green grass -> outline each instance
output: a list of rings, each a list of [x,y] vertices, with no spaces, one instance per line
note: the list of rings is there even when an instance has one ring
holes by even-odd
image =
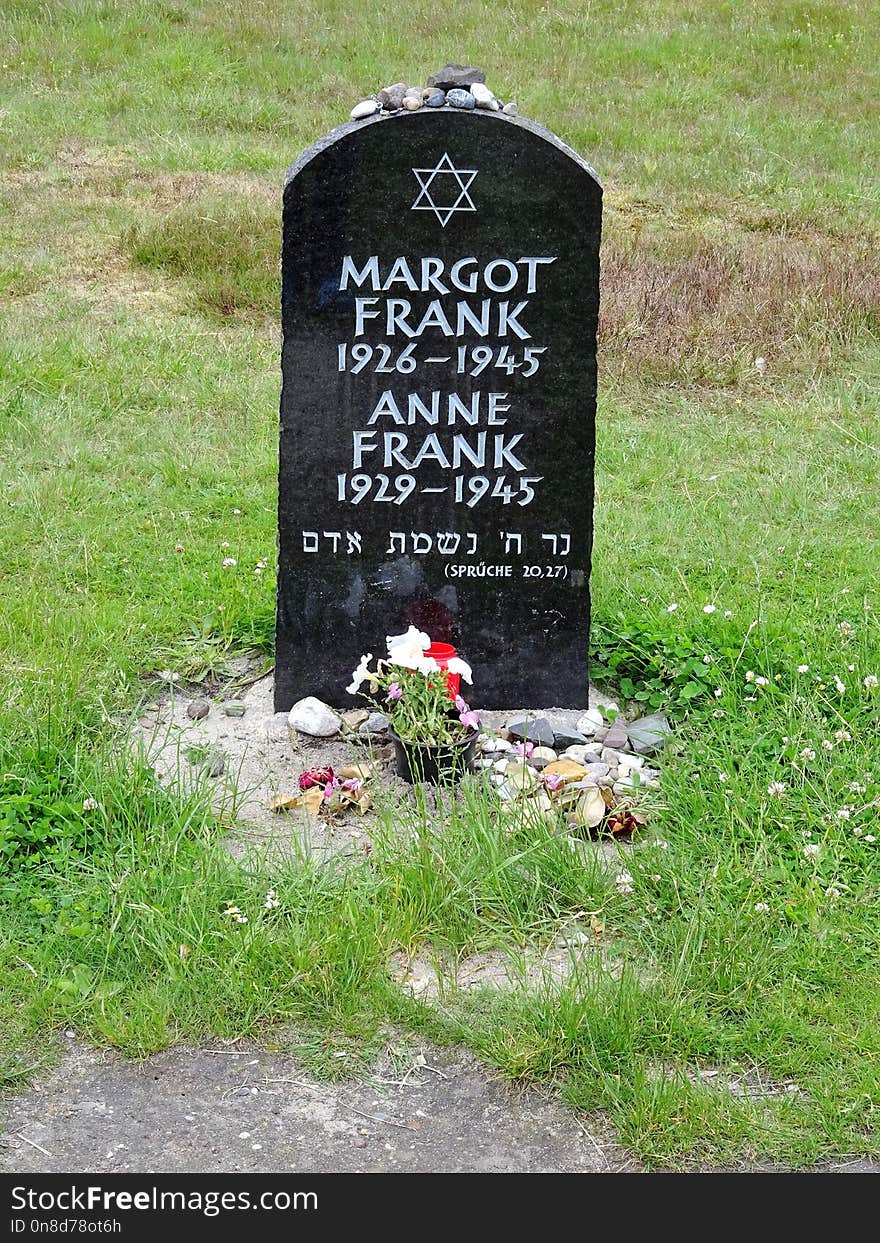
[[[553,1081],[577,1108],[603,1110],[643,1160],[660,1165],[760,1159],[800,1164],[839,1154],[878,1152],[877,901],[880,882],[880,698],[863,681],[880,673],[877,390],[880,381],[876,105],[880,37],[869,4],[837,4],[517,4],[495,12],[467,1],[446,14],[419,0],[396,13],[340,5],[7,2],[1,11],[0,268],[0,844],[37,828],[48,835],[41,858],[0,855],[0,1084],[19,1085],[52,1053],[48,1035],[65,1025],[138,1056],[178,1039],[251,1034],[282,1041],[291,1023],[309,1067],[329,1073],[364,1062],[390,1025],[469,1045],[514,1079]],[[650,844],[629,863],[633,893],[624,894],[544,827],[499,832],[497,808],[474,789],[442,825],[426,806],[389,810],[370,852],[351,869],[230,859],[203,790],[185,801],[162,790],[144,764],[119,760],[118,724],[167,669],[189,679],[221,677],[241,649],[271,652],[278,380],[276,282],[282,169],[366,92],[406,75],[420,79],[450,57],[485,64],[491,84],[588,156],[607,184],[594,594],[597,639],[638,694],[693,681],[692,659],[711,672],[665,768]],[[550,945],[581,911],[600,911],[615,971],[586,966],[564,988],[445,996],[436,1007],[404,998],[388,977],[388,955],[402,949],[453,957],[481,949]],[[723,1075],[749,1073],[774,1088],[765,1099],[721,1091]],[[249,914],[244,926],[222,914],[230,900]],[[279,911],[262,910],[269,884],[279,892]]]

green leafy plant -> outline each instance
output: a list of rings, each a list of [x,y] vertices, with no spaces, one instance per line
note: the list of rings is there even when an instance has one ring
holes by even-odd
[[[736,655],[734,650],[711,651],[705,643],[687,634],[672,634],[653,624],[636,622],[620,617],[614,624],[594,623],[592,633],[591,673],[596,681],[614,684],[622,699],[650,710],[664,710],[674,717],[705,709],[711,702],[719,665],[726,666]]]
[[[53,863],[65,855],[86,853],[97,837],[103,838],[99,810],[74,798],[59,777],[50,773],[21,777],[8,772],[0,777],[0,862],[6,870],[35,867],[46,862]]]

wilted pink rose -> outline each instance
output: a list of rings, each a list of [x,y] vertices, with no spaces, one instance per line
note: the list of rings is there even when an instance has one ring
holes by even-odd
[[[324,787],[323,794],[323,801],[328,802],[332,796],[335,790],[339,789],[342,784],[339,779],[334,776]]]
[[[388,687],[387,694],[387,699],[394,701],[400,699],[403,693],[402,687],[398,683],[394,682]]]
[[[546,786],[549,791],[556,791],[563,783],[563,779],[561,775],[541,772],[538,777]]]
[[[323,787],[334,781],[335,777],[334,770],[330,766],[310,769],[302,773],[298,780],[299,788],[304,791],[315,786],[319,786]]]

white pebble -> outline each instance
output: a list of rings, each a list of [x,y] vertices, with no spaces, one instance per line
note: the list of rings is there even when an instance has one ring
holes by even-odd
[[[353,120],[365,118],[374,114],[379,111],[380,107],[379,103],[375,100],[371,99],[366,99],[356,105],[350,112],[350,116]]]

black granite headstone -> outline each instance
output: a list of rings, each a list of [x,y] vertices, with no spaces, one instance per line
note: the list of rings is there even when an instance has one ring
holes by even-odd
[[[474,667],[473,703],[482,707],[587,705],[601,188],[593,169],[553,135],[525,119],[484,111],[421,110],[344,124],[306,151],[288,173],[284,198],[278,610],[275,690],[277,711],[310,694],[339,705],[362,653],[385,654],[385,638],[414,624],[437,641],[451,642]]]

